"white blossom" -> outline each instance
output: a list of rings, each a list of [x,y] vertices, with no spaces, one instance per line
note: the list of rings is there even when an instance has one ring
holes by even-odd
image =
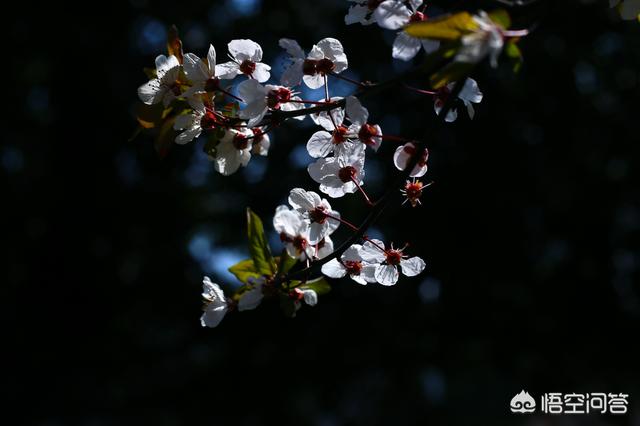
[[[302,79],[308,87],[312,89],[317,89],[324,86],[325,78],[329,73],[334,73],[338,74],[347,69],[348,65],[348,60],[342,45],[339,40],[332,38],[326,38],[321,40],[313,47],[305,59],[304,52],[295,40],[287,39],[281,39],[279,43],[289,54],[291,59],[291,64],[285,69],[282,79],[282,84],[293,87],[299,84]]]
[[[212,91],[218,87],[219,80],[216,76],[216,52],[214,46],[210,44],[206,59],[204,60],[192,53],[188,53],[184,55],[183,66],[186,77],[192,82],[192,87],[187,90],[182,96],[188,98],[196,94],[206,91]]]
[[[353,135],[363,143],[364,145],[369,146],[376,152],[382,143],[382,131],[379,125],[373,125],[368,123],[369,112],[360,102],[355,96],[349,96],[346,100],[346,113],[351,123],[348,129],[349,134]]]
[[[303,261],[313,259],[315,252],[315,248],[309,241],[309,225],[304,219],[301,213],[286,206],[282,205],[276,209],[276,213],[273,219],[273,224],[275,229],[280,235],[280,239],[284,244],[288,254],[292,257]]]
[[[477,82],[471,78],[467,78],[458,96],[459,99],[462,100],[467,109],[470,118],[473,119],[475,114],[473,103],[479,103],[482,101],[483,95],[478,86]],[[438,91],[434,101],[434,107],[436,114],[439,114],[455,84],[456,83],[450,83]],[[457,108],[451,108],[448,112],[445,121],[452,122],[457,119]]]
[[[138,95],[141,101],[148,105],[153,105],[161,102],[167,107],[175,98],[181,95],[180,87],[177,82],[180,71],[180,65],[178,59],[172,55],[168,57],[164,55],[160,55],[155,58],[156,72],[156,78],[149,81],[138,88]]]
[[[309,243],[316,244],[324,238],[332,234],[339,226],[340,213],[332,209],[328,201],[312,191],[307,191],[301,188],[295,188],[290,191],[288,201],[291,206],[302,215],[309,225]]]
[[[359,186],[363,185],[364,171],[365,149],[364,144],[356,144],[352,151],[343,156],[335,156],[327,158],[321,158],[308,166],[308,171],[311,177],[320,184],[320,191],[328,195],[333,198],[338,198],[343,196],[347,193],[353,193],[357,191]]]
[[[417,256],[409,258],[403,254],[403,249],[396,249],[392,247],[386,250],[383,241],[373,239],[365,242],[362,247],[360,254],[363,260],[371,264],[375,264],[375,278],[377,282],[383,285],[388,286],[394,285],[397,281],[399,277],[399,270],[406,276],[410,277],[415,276],[422,272],[426,266],[424,261]]]
[[[269,109],[275,110],[290,111],[299,110],[304,108],[304,103],[290,101],[302,101],[299,97],[294,95],[291,89],[283,86],[268,85],[264,86],[259,83],[256,80],[250,79],[242,82],[238,86],[238,92],[240,96],[247,105],[239,113],[240,118],[248,120],[247,125],[253,127],[261,122]],[[304,116],[293,117],[298,120],[304,119]]]
[[[199,136],[203,130],[213,129],[216,126],[218,121],[213,111],[212,101],[207,94],[200,94],[187,98],[188,102],[192,109],[190,113],[178,115],[175,120],[173,128],[176,130],[184,130],[175,138],[175,142],[179,144],[186,144]],[[207,101],[208,107],[203,100],[203,95]]]
[[[203,291],[202,295],[205,304],[204,308],[204,312],[201,317],[201,325],[208,327],[216,327],[224,317],[229,308],[224,293],[218,284],[212,282],[209,277],[205,276],[203,280]]]
[[[216,65],[215,74],[221,79],[233,79],[238,75],[243,74],[262,83],[266,81],[270,78],[270,66],[261,62],[263,54],[261,46],[257,43],[251,40],[245,39],[232,40],[228,45],[228,49],[231,61],[222,64]]]
[[[271,143],[269,134],[265,132],[263,128],[259,127],[255,127],[251,129],[253,134],[252,143],[252,154],[254,155],[267,156]]]
[[[376,265],[364,261],[360,253],[362,246],[357,244],[353,244],[341,255],[340,260],[334,259],[324,264],[321,269],[322,273],[332,278],[341,278],[349,274],[350,278],[360,284],[365,285],[368,283],[376,282],[375,275]]]
[[[240,166],[245,167],[251,159],[252,143],[253,132],[249,129],[235,130],[237,129],[228,129],[216,148],[215,155],[213,158],[215,170],[224,175],[230,175],[236,172]]]
[[[373,14],[375,21],[383,28],[394,30],[400,29],[412,22],[420,22],[427,19],[426,15],[417,9],[423,4],[423,0],[412,0],[408,2],[393,0],[385,0],[375,10]],[[415,57],[421,48],[424,48],[425,52],[429,53],[433,52],[439,48],[440,43],[435,40],[425,39],[421,39],[408,35],[403,31],[399,31],[393,43],[392,57],[401,60],[408,61]]]
[[[345,24],[348,25],[359,23],[363,25],[369,25],[377,22],[373,13],[375,10],[382,1],[383,0],[348,0],[357,4],[350,6],[350,7],[346,16],[345,17]]]
[[[416,146],[410,142],[397,148],[394,154],[393,161],[394,159],[394,164],[398,170],[405,170],[409,162],[416,152]],[[421,157],[414,167],[410,175],[412,177],[422,177],[427,171],[428,150],[425,148],[421,155]]]
[[[491,65],[497,68],[497,60],[504,46],[504,38],[503,31],[489,16],[486,12],[480,11],[479,15],[474,15],[473,18],[478,28],[472,32],[461,37],[461,45],[454,59],[455,62],[472,63],[477,63],[489,56]]]

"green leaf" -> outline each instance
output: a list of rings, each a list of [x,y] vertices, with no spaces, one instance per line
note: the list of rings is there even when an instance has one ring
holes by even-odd
[[[266,239],[263,225],[261,220],[251,209],[247,208],[247,219],[249,246],[249,251],[257,271],[264,275],[274,275],[276,272],[276,266]]]
[[[504,30],[510,29],[511,25],[511,19],[507,11],[503,9],[498,9],[493,11],[488,14],[490,18],[493,22],[499,26]]]
[[[278,274],[285,274],[289,272],[295,264],[297,264],[298,260],[288,255],[285,250],[281,256],[275,257],[275,261],[278,266]]]
[[[513,69],[514,73],[518,73],[521,68],[524,60],[521,50],[517,44],[517,39],[513,39],[506,43],[505,48],[505,53],[508,57],[512,59],[513,63]]]
[[[305,283],[298,286],[302,290],[307,289],[314,290],[318,295],[318,296],[326,294],[331,291],[331,287],[324,277],[321,277],[314,280],[308,281]]]
[[[258,278],[262,275],[256,270],[255,265],[253,259],[248,259],[240,262],[232,266],[228,269],[237,279],[243,283],[247,283],[250,278]]]
[[[473,19],[472,15],[467,12],[461,12],[457,13],[410,24],[403,29],[408,35],[419,38],[425,38],[443,41],[453,41],[458,40],[464,35],[474,31],[479,27]]]

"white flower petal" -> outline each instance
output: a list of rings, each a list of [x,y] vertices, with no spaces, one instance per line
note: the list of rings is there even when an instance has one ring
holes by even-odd
[[[332,260],[324,264],[321,269],[321,272],[328,277],[337,279],[345,276],[347,272],[343,265],[336,259],[332,259]]]
[[[245,60],[249,60],[254,62],[258,62],[262,60],[262,49],[259,44],[251,40],[247,39],[236,39],[229,42],[228,47],[229,52],[234,58],[240,62],[242,62]]]
[[[192,53],[186,53],[184,57],[183,63],[184,71],[188,79],[195,84],[196,83],[202,83],[209,79],[209,71],[205,63],[196,55]]]
[[[318,303],[318,298],[317,294],[314,290],[308,289],[304,289],[306,290],[302,290],[303,296],[303,298],[306,304],[310,306],[314,306]]]
[[[400,263],[400,267],[403,274],[409,277],[415,276],[421,273],[425,269],[426,265],[423,259],[416,256],[408,259],[402,259]]]
[[[278,208],[274,217],[273,222],[274,229],[279,233],[283,233],[288,236],[293,237],[297,235],[298,229],[302,226],[303,218],[300,213],[294,210],[290,210],[285,205],[284,208]]]
[[[225,63],[216,65],[215,68],[215,73],[218,78],[223,79],[232,79],[236,77],[240,73],[239,69],[239,65],[234,61],[230,61]]]
[[[360,250],[360,255],[364,261],[369,263],[378,264],[384,261],[386,257],[383,251],[385,247],[383,242],[379,240],[375,239],[370,239],[372,240],[365,241]]]
[[[263,299],[263,294],[261,285],[248,291],[243,294],[238,302],[238,310],[242,311],[255,309],[260,304]]]
[[[394,266],[390,265],[376,265],[375,276],[376,281],[382,285],[389,286],[395,285],[398,280],[399,276],[398,269]]]
[[[161,82],[157,79],[153,79],[142,85],[138,89],[138,95],[140,100],[144,103],[148,105],[153,105],[161,102],[163,98],[166,91],[165,87],[161,87]]]
[[[404,61],[408,61],[414,58],[419,51],[422,46],[421,40],[417,38],[411,36],[404,32],[399,32],[396,37],[393,44],[392,51],[392,58],[399,59]]]
[[[260,62],[256,62],[258,63],[255,63],[255,69],[253,73],[252,72],[252,77],[259,82],[266,82],[270,77],[270,73],[271,67],[268,65]]]
[[[326,156],[333,151],[333,139],[332,135],[328,132],[324,131],[316,131],[311,137],[307,143],[306,147],[308,152],[311,157],[316,158],[322,158]]]
[[[323,87],[325,83],[324,77],[323,76],[319,74],[314,74],[316,75],[303,75],[302,79],[303,79],[304,83],[311,89],[317,89]]]
[[[180,65],[178,60],[175,56],[171,55],[167,57],[164,55],[160,55],[156,57],[155,61],[157,78],[162,79],[166,73],[174,68],[178,68]]]
[[[346,98],[346,108],[345,106],[346,113],[351,122],[360,126],[367,123],[369,113],[368,111],[355,96],[350,96]]]
[[[285,86],[290,87],[294,87],[300,84],[303,78],[303,60],[296,60],[286,68],[282,75],[281,79],[281,83]]]
[[[227,307],[221,307],[211,308],[207,307],[202,315],[200,320],[203,327],[208,327],[212,328],[217,326],[221,322],[225,315],[227,311]]]
[[[292,58],[305,60],[305,56],[304,52],[297,41],[292,39],[283,38],[279,40],[279,46],[285,50]]]
[[[295,188],[290,191],[288,199],[289,204],[294,208],[298,210],[310,211],[320,204],[320,196],[312,191],[307,191],[301,188]]]
[[[394,30],[399,29],[408,23],[412,13],[401,1],[391,0],[385,0],[373,11],[373,16],[380,27],[387,29]]]

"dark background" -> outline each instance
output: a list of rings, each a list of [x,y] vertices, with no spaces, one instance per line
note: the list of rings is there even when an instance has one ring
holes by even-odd
[[[227,425],[529,424],[640,424],[638,361],[640,234],[638,118],[640,23],[620,21],[605,1],[544,1],[513,12],[517,27],[538,26],[521,44],[526,59],[522,71],[514,76],[506,62],[496,71],[484,64],[473,73],[485,95],[473,122],[464,115],[428,141],[431,152],[429,178],[437,183],[425,193],[423,208],[390,207],[372,232],[388,241],[411,242],[410,252],[426,259],[429,268],[418,278],[405,278],[392,288],[338,281],[317,307],[303,309],[295,320],[285,319],[274,305],[227,317],[216,330],[199,327],[201,278],[206,273],[230,290],[235,284],[223,270],[246,255],[243,209],[250,205],[267,223],[292,186],[317,188],[304,169],[304,145],[314,128],[291,124],[275,132],[269,160],[253,159],[248,168],[228,178],[217,175],[202,153],[202,142],[175,147],[163,161],[156,156],[150,133],[128,142],[135,127],[136,88],[147,80],[142,72],[164,48],[165,28],[173,22],[179,26],[186,50],[204,56],[211,41],[223,63],[228,40],[249,37],[262,45],[275,73],[283,59],[276,41],[281,37],[297,38],[306,49],[322,37],[335,36],[345,44],[352,78],[380,80],[406,69],[390,59],[392,33],[376,27],[344,26],[347,1],[221,1],[157,2],[134,0],[116,6],[24,5],[4,21],[9,43],[5,44],[4,65],[10,76],[2,88],[9,96],[1,153],[5,220],[2,288],[6,319],[4,400],[11,424],[46,425],[200,424]],[[510,398],[524,388],[537,398],[544,392],[629,392],[631,413],[625,416],[517,416],[508,410]],[[364,101],[386,133],[420,138],[434,117],[431,98],[400,90]],[[367,188],[376,198],[395,172],[391,163],[393,143],[388,143],[367,161]],[[358,223],[367,213],[358,195],[331,202],[343,215]],[[490,8],[495,2],[483,1],[470,6]],[[341,84],[334,93],[345,94],[349,87]],[[347,238],[343,228],[335,240]]]

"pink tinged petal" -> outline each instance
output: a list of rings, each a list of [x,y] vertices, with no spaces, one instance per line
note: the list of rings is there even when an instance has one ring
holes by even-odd
[[[389,286],[395,285],[398,280],[399,276],[398,270],[395,266],[389,265],[377,265],[375,271],[375,277],[376,281],[382,285]]]
[[[332,260],[323,265],[321,269],[321,272],[328,277],[337,279],[341,278],[345,276],[347,272],[343,265],[336,259],[332,259]]]
[[[207,61],[208,73],[210,77],[214,77],[215,75],[216,57],[216,51],[213,45],[211,43],[207,54]]]
[[[190,81],[194,83],[201,83],[206,81],[209,77],[209,72],[207,67],[205,63],[196,55],[192,53],[188,53],[184,55],[183,65],[185,74]]]
[[[413,37],[409,35],[404,32],[399,32],[394,41],[392,49],[392,58],[399,59],[404,61],[408,61],[414,58],[419,51],[422,46],[421,40],[417,38]]]
[[[159,103],[163,98],[166,91],[165,87],[161,87],[161,82],[157,79],[153,79],[142,85],[138,89],[138,95],[140,100],[144,103],[148,105],[153,105]]]
[[[303,296],[303,298],[306,304],[310,306],[314,306],[318,303],[318,298],[317,294],[314,290],[308,289],[304,289],[306,290],[302,290]]]
[[[360,273],[360,277],[367,283],[373,283],[377,282],[376,278],[375,277],[375,273],[377,265],[373,264],[364,264]]]
[[[304,75],[303,78],[304,83],[311,89],[317,89],[323,87],[325,82],[324,81],[324,77],[319,74],[314,74],[316,75]]]
[[[463,87],[458,97],[464,101],[476,103],[480,103],[483,99],[483,95],[478,86],[477,82],[471,78],[467,78]]]
[[[311,157],[316,158],[321,158],[326,156],[333,151],[332,135],[325,131],[316,131],[311,137],[307,143],[306,147],[308,152]]]
[[[172,55],[168,57],[164,55],[160,55],[156,57],[155,61],[157,78],[162,79],[166,73],[170,70],[174,68],[179,68],[180,65],[178,59]]]
[[[361,5],[354,5],[349,8],[347,15],[345,17],[345,24],[348,25],[359,23],[366,25],[373,23],[371,21],[366,19],[367,15],[369,14],[369,10],[367,6]]]
[[[252,310],[258,307],[261,302],[263,298],[263,295],[261,285],[256,287],[244,293],[240,299],[238,303],[238,311]]]
[[[240,62],[245,60],[249,60],[254,62],[258,62],[262,60],[262,49],[259,44],[251,40],[247,39],[236,39],[238,40],[233,40],[228,44],[228,48],[229,52],[234,58]]]
[[[252,72],[252,77],[256,80],[262,83],[262,82],[266,82],[270,77],[270,73],[271,67],[268,65],[260,62],[256,62],[258,63],[255,63],[255,69],[253,73]]]
[[[380,27],[392,30],[396,30],[401,28],[408,23],[412,13],[402,2],[394,0],[386,0],[377,7],[373,13],[373,16]]]
[[[384,261],[386,257],[383,251],[385,247],[383,242],[377,239],[373,239],[365,242],[360,250],[360,255],[365,262],[371,263],[378,264]]]
[[[288,199],[289,204],[294,208],[298,210],[309,211],[315,209],[316,206],[320,204],[320,197],[316,193],[311,191],[307,191],[301,188],[295,188],[290,191]]]
[[[424,39],[422,41],[422,45],[426,53],[432,53],[438,50],[440,46],[440,42],[436,40]]]
[[[279,40],[279,46],[285,50],[292,58],[300,59],[304,60],[305,58],[304,52],[297,41],[292,39],[283,38]]]
[[[232,79],[236,77],[240,73],[239,69],[239,65],[234,61],[230,61],[222,64],[216,65],[215,69],[215,73],[218,78],[223,79]]]
[[[350,96],[346,98],[346,108],[345,106],[346,113],[352,123],[361,126],[367,122],[369,114],[368,110],[365,108],[355,96]]]
[[[416,256],[408,259],[402,259],[400,263],[400,267],[403,274],[409,277],[415,276],[419,274],[424,270],[426,266],[425,262],[421,258]]]

